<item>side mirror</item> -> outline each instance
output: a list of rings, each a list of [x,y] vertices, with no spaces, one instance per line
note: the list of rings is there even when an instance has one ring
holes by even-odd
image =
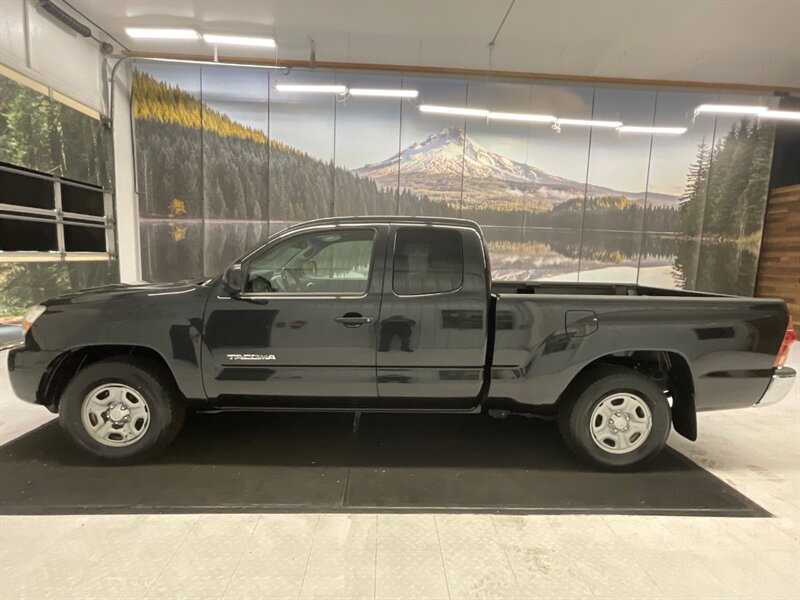
[[[222,279],[224,288],[233,295],[236,295],[244,291],[244,271],[241,264],[232,264],[224,271]]]

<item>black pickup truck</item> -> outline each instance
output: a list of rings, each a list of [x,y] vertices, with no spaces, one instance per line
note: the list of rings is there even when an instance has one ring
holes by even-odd
[[[696,412],[774,403],[788,393],[796,373],[784,364],[793,335],[785,302],[619,284],[492,282],[486,245],[479,226],[470,221],[439,218],[355,217],[317,220],[286,229],[236,261],[220,276],[200,282],[109,286],[50,299],[28,310],[24,343],[9,353],[10,380],[17,396],[59,413],[61,425],[80,446],[100,457],[123,463],[140,459],[167,445],[179,431],[186,410],[286,410],[488,412],[495,417],[518,413],[557,417],[565,440],[575,453],[604,468],[621,469],[640,463],[662,450],[672,425],[683,437],[697,439]]]

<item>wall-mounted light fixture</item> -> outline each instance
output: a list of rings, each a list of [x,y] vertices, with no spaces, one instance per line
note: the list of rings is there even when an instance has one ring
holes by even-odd
[[[256,64],[248,63],[239,63],[227,61],[223,62],[208,60],[180,59],[142,57],[136,57],[137,61],[172,63],[196,65],[222,66],[233,67],[242,67],[254,69],[279,70],[287,72],[291,71],[288,67],[277,65]]]
[[[800,111],[767,110],[758,114],[758,118],[762,119],[765,118],[772,119],[791,120],[795,120],[800,121]]]
[[[414,98],[418,97],[419,93],[418,90],[384,89],[351,88],[350,88],[348,93],[352,96],[385,97]]]
[[[695,110],[695,114],[704,113],[715,113],[738,114],[757,114],[762,113],[768,110],[768,107],[756,105],[738,105],[716,104],[704,104],[696,107]]]
[[[306,85],[284,84],[277,84],[276,89],[281,92],[304,93],[324,93],[343,94],[347,92],[347,87],[343,85]]]
[[[433,105],[421,105],[419,108],[420,112],[452,115],[476,117],[488,117],[490,113],[488,110],[484,109],[453,107]]]
[[[555,116],[547,115],[520,113],[490,112],[488,116],[489,120],[499,120],[525,122],[542,123],[553,123],[557,120]]]
[[[623,133],[640,133],[655,134],[678,135],[685,133],[688,129],[685,127],[677,127],[641,126],[624,125],[618,128],[618,130]]]
[[[616,129],[622,127],[624,123],[617,121],[591,120],[583,119],[558,118],[555,124],[560,127],[564,125],[573,126],[581,126],[601,128],[609,128]]]

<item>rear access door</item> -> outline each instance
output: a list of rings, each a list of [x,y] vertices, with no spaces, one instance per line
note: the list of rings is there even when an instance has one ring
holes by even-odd
[[[487,348],[488,276],[482,241],[477,231],[468,227],[438,225],[434,226],[394,224],[390,231],[377,338],[377,373],[380,407],[400,408],[466,409],[477,405],[482,385]]]

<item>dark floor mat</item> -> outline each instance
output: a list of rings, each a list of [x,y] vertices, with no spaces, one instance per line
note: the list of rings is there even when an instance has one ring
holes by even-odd
[[[496,421],[481,415],[410,415],[364,414],[357,437],[353,432],[352,414],[231,413],[214,415],[191,415],[176,442],[156,459],[145,464],[123,467],[103,466],[77,450],[54,422],[0,448],[0,514],[184,512],[357,511],[458,511],[481,512],[663,514],[734,516],[765,516],[769,514],[722,481],[669,448],[639,473],[603,473],[580,464],[563,444],[554,423],[518,418]]]

